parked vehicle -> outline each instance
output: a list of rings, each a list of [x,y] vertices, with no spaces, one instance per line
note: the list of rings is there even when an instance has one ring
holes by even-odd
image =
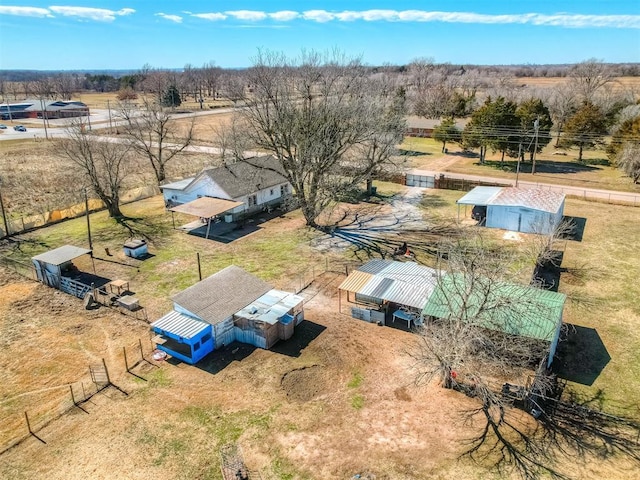
[[[22,125],[16,125],[15,127],[14,125],[14,130],[17,131],[21,132],[25,132],[28,130]]]
[[[7,129],[7,126],[4,124],[0,124],[0,129]]]

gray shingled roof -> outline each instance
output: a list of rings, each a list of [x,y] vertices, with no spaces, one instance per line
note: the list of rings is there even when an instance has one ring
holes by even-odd
[[[227,193],[230,198],[237,198],[257,192],[259,190],[282,184],[287,183],[287,179],[281,174],[282,168],[278,160],[271,156],[267,156],[253,157],[236,163],[230,164],[220,167],[204,170],[200,175],[207,175]]]
[[[240,268],[232,265],[188,288],[173,297],[175,303],[207,322],[214,325],[224,320],[245,307],[272,289],[270,285]]]

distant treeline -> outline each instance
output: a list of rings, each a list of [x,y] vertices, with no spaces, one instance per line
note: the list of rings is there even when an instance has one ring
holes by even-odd
[[[73,77],[81,82],[86,81],[89,86],[97,85],[105,91],[112,91],[129,86],[133,88],[136,82],[149,67],[145,66],[140,70],[7,70],[0,70],[0,81],[13,82],[20,82],[35,81],[58,75],[65,75]],[[456,64],[444,63],[437,66],[448,70],[462,72],[466,70],[474,70],[482,73],[493,74],[508,74],[518,77],[545,77],[554,78],[567,76],[574,64],[546,64],[538,65],[534,64],[518,65],[490,65]],[[613,77],[633,77],[640,76],[640,63],[605,63]],[[410,64],[401,65],[369,66],[372,72],[383,70],[401,73],[405,72],[410,68]],[[186,69],[179,68],[177,69],[160,69],[167,72],[181,73]]]

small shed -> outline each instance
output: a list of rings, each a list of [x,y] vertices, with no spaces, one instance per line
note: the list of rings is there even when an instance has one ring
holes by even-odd
[[[81,282],[81,274],[77,268],[73,263],[73,260],[84,255],[92,255],[92,250],[70,245],[66,245],[32,257],[32,262],[34,266],[37,278],[41,282],[51,287],[65,291],[67,293],[83,298],[84,294],[89,290],[89,286]]]
[[[234,341],[251,344],[257,347],[268,349],[278,341],[290,338],[296,326],[304,319],[303,298],[290,293],[274,289],[267,283],[236,266],[230,266],[173,296],[174,310],[152,324],[152,330],[160,335],[165,346],[161,349],[172,355],[171,350],[178,353],[177,357],[192,364],[196,362],[210,352]],[[185,324],[195,332],[189,337],[184,335]]]
[[[550,190],[534,188],[493,187],[479,186],[469,192],[457,201],[459,214],[461,205],[471,205],[474,218],[488,227],[496,228],[525,233],[548,234],[552,233],[562,220],[565,200],[565,194]]]
[[[214,349],[212,330],[212,325],[180,313],[176,311],[172,311],[151,324],[151,329],[162,337],[164,343],[160,343],[156,346],[170,355],[190,364],[195,364],[203,358]]]
[[[547,367],[551,365],[558,344],[562,323],[563,310],[566,298],[564,294],[522,285],[507,283],[498,283],[488,280],[476,279],[472,282],[462,274],[452,274],[443,276],[423,309],[423,316],[438,319],[455,317],[471,322],[480,327],[510,335],[529,338],[534,342],[542,342],[548,354]]]
[[[407,321],[408,326],[412,323],[420,325],[422,309],[436,286],[437,275],[434,269],[411,262],[403,262],[388,260],[372,260],[359,267],[344,280],[339,287],[339,308],[341,312],[342,291],[347,291],[347,301],[355,303],[351,310],[352,316],[367,321],[384,323],[398,319]],[[354,294],[352,299],[349,294]]]
[[[133,239],[124,243],[123,248],[124,254],[129,257],[137,259],[146,257],[148,254],[148,246],[145,239]]]
[[[236,341],[250,344],[260,348],[269,349],[280,340],[287,340],[293,335],[295,327],[304,319],[303,302],[303,297],[279,290],[272,289],[238,312],[234,314],[234,329]]]

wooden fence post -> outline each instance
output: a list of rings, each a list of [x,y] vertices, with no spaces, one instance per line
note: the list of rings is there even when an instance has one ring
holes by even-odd
[[[73,391],[73,387],[72,384],[69,384],[70,391],[73,404],[75,406],[77,405],[75,399]]]
[[[25,410],[24,414],[26,422],[28,429],[29,434],[32,435],[33,435],[33,431],[32,431],[30,423],[27,412]]]
[[[127,357],[126,351],[126,347],[123,346],[123,350],[125,365],[126,371],[129,372],[128,362]]]
[[[107,379],[108,384],[109,384],[110,386],[111,382],[108,370],[104,358],[102,358],[102,362],[105,372]]]

